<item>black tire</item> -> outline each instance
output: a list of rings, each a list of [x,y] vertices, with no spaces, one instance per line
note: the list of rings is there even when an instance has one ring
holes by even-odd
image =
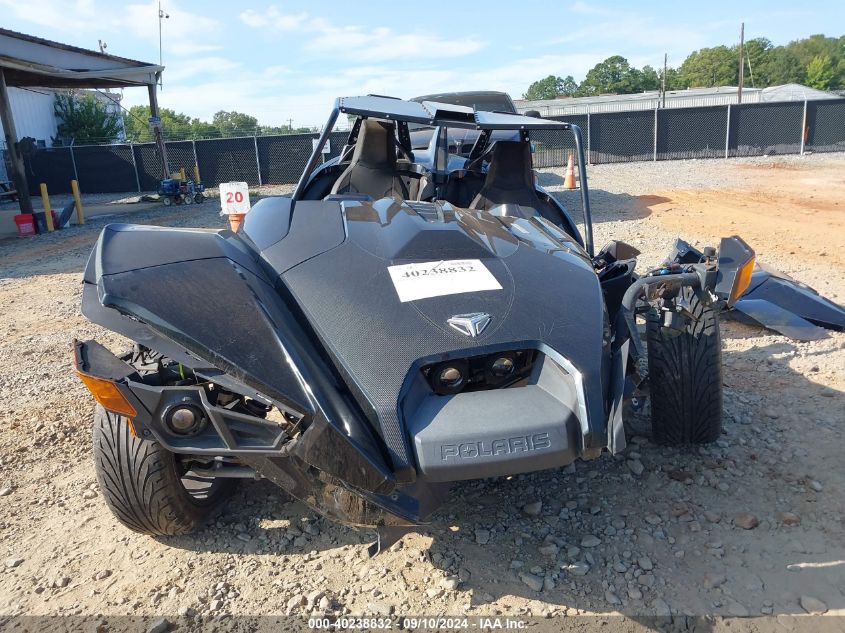
[[[649,383],[653,440],[659,444],[674,445],[704,444],[717,440],[721,434],[723,405],[721,347],[718,317],[712,308],[703,304],[698,294],[692,288],[683,288],[683,296],[696,320],[691,320],[684,331],[667,328],[649,318],[647,326],[647,340]]]
[[[212,512],[218,509],[234,488],[233,479],[202,479],[186,476],[180,472],[176,456],[154,441],[139,439],[133,435],[125,418],[106,411],[98,405],[95,412],[93,437],[96,476],[102,493],[113,514],[125,526],[139,533],[161,536],[171,536],[188,534],[198,529]]]

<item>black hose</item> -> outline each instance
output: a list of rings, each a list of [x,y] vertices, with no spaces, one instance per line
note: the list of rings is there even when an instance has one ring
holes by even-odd
[[[679,273],[664,275],[642,277],[629,286],[622,298],[620,312],[629,330],[636,357],[641,357],[643,353],[642,344],[637,329],[634,311],[637,300],[647,286],[661,284],[669,287],[680,286],[699,287],[701,282],[699,274],[692,271],[692,273]]]

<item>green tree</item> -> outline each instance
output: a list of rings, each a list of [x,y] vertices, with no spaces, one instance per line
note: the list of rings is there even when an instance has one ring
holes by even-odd
[[[577,85],[574,79],[571,75],[564,78],[558,76],[550,75],[548,77],[534,82],[530,85],[527,91],[523,94],[523,98],[529,100],[539,100],[554,99],[560,96],[570,96],[574,95],[577,89]]]
[[[829,89],[845,88],[845,36],[837,37],[828,37],[822,34],[814,34],[807,38],[790,42],[786,47],[797,56],[805,71],[805,79],[809,69],[810,65],[817,58],[829,57],[834,71],[829,85]],[[819,72],[818,66],[823,62],[816,62],[817,69],[813,72]]]
[[[578,94],[587,96],[607,93],[628,94],[641,91],[642,81],[642,72],[630,66],[629,62],[623,56],[615,55],[594,66],[587,74],[584,80],[579,86]]]
[[[559,96],[565,96],[570,97],[574,96],[577,92],[578,88],[578,84],[571,75],[567,75],[563,80],[559,87],[560,91]]]
[[[786,47],[778,46],[768,51],[763,60],[752,67],[756,86],[763,87],[803,82],[805,77],[805,69],[796,54]],[[752,64],[756,63],[752,59]]]
[[[130,108],[128,115],[124,118],[127,138],[134,142],[148,142],[154,139],[153,133],[149,123],[151,112],[149,106],[136,105]],[[162,125],[162,132],[165,140],[181,140],[191,138],[191,118],[187,115],[179,113],[167,108],[162,108],[159,112]]]
[[[640,70],[639,84],[637,87],[638,91],[646,91],[659,90],[661,83],[661,79],[659,74],[653,67],[646,65]]]
[[[824,34],[815,34],[806,38],[790,42],[787,46],[799,59],[802,65],[806,68],[817,57],[829,56],[832,61],[838,61],[843,55],[843,44],[840,40],[843,38],[826,37]]]
[[[738,82],[738,67],[739,59],[737,47],[728,47],[723,45],[710,48],[704,48],[693,52],[685,59],[680,68],[681,81],[687,87],[737,86]]]
[[[319,127],[302,127],[304,126],[290,128],[290,126],[276,126],[258,125],[258,135],[275,135],[298,134],[319,132]]]
[[[54,103],[54,113],[59,122],[57,128],[58,138],[72,140],[76,144],[88,144],[107,143],[118,139],[122,129],[120,117],[108,111],[105,105],[93,95],[57,94]]]
[[[257,132],[258,122],[256,118],[246,114],[234,111],[219,111],[213,115],[212,124],[213,126],[220,130],[221,135],[225,137],[251,135]]]
[[[834,80],[835,74],[835,69],[831,58],[827,55],[814,57],[807,66],[806,75],[806,84],[810,87],[825,90],[830,89]]]
[[[195,118],[191,120],[191,134],[193,139],[207,139],[220,138],[222,135],[221,131],[216,125]]]
[[[771,41],[763,37],[745,41],[744,51],[745,63],[745,83],[754,87],[765,87],[769,85],[765,79],[763,71],[765,67],[767,59],[773,48]]]
[[[203,138],[218,138],[222,136],[220,130],[212,124],[168,108],[161,108],[159,114],[162,124],[163,137],[167,140],[181,140]],[[124,119],[127,139],[136,142],[149,142],[154,139],[152,130],[149,124],[150,112],[149,106],[138,105],[131,107]]]
[[[679,69],[668,67],[666,69],[666,81],[665,85],[667,91],[672,90],[678,90],[686,88],[682,81]],[[658,75],[661,87],[662,86],[663,76],[663,69],[660,69]]]

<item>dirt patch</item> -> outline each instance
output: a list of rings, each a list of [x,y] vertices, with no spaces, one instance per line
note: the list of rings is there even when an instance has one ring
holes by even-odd
[[[715,235],[741,235],[763,258],[776,252],[842,269],[845,262],[845,179],[839,169],[791,164],[775,169],[757,166],[743,166],[735,168],[752,179],[730,189],[714,190],[686,190],[670,191],[639,198],[640,204],[654,214],[652,220],[668,231],[683,236],[692,233],[709,233]]]
[[[123,347],[120,338],[89,323],[79,313],[82,270],[104,220],[56,234],[0,244],[0,515],[0,562],[0,615],[35,614],[166,617],[186,630],[212,630],[228,615],[383,614],[549,617],[601,614],[601,618],[566,620],[584,630],[633,631],[607,615],[622,612],[636,619],[672,612],[685,630],[732,630],[711,619],[694,628],[684,615],[801,615],[814,608],[845,616],[845,473],[842,468],[842,425],[845,415],[845,333],[812,343],[796,343],[764,330],[726,321],[723,328],[725,404],[725,434],[716,444],[696,449],[666,449],[634,435],[627,451],[566,469],[459,485],[431,523],[372,561],[364,553],[371,534],[341,527],[319,518],[267,482],[245,483],[216,521],[190,538],[154,539],[127,531],[110,514],[95,483],[91,452],[91,399],[71,371],[71,339],[95,338],[116,351]],[[597,168],[595,206],[597,242],[620,238],[643,250],[641,269],[663,259],[677,234],[701,246],[728,232],[741,234],[771,263],[809,283],[825,278],[832,293],[845,293],[845,277],[835,245],[842,242],[842,159],[829,159],[791,170],[747,167],[729,160]],[[208,206],[140,214],[132,221],[173,226],[222,227],[216,211]],[[541,502],[539,513],[523,511],[527,502]]]

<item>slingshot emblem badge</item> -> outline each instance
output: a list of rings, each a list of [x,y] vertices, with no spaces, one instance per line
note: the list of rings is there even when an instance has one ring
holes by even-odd
[[[491,316],[486,313],[481,312],[474,313],[455,315],[447,320],[448,325],[459,332],[470,337],[478,337],[491,322]]]

